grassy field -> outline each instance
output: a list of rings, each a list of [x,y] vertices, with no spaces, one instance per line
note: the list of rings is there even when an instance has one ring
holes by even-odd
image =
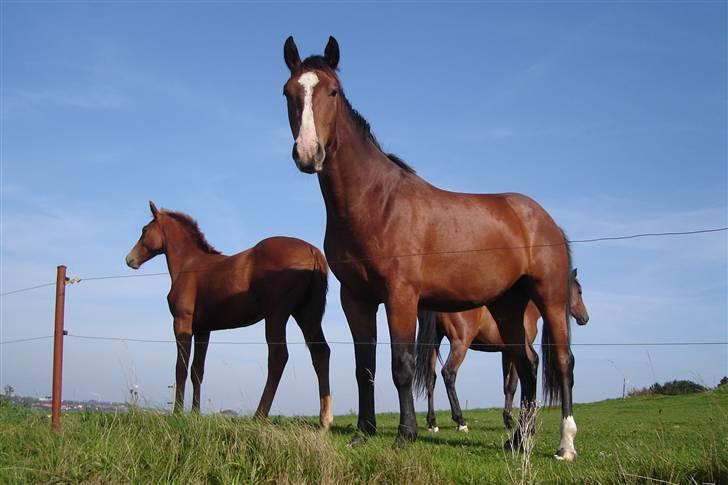
[[[421,430],[419,441],[398,451],[392,448],[398,417],[392,413],[379,415],[379,435],[355,450],[346,447],[355,426],[355,416],[337,416],[333,430],[328,436],[315,430],[316,419],[273,418],[268,425],[245,419],[201,416],[167,416],[148,411],[119,414],[64,414],[62,434],[50,433],[48,417],[16,407],[0,406],[0,483],[202,483],[340,483],[363,482],[396,483],[728,483],[728,388],[685,396],[652,396],[579,405],[574,409],[579,429],[576,442],[579,456],[575,463],[558,462],[552,458],[558,439],[559,412],[555,409],[541,410],[538,419],[539,430],[529,469],[523,470],[521,458],[502,451],[501,444],[506,435],[502,426],[500,410],[473,410],[466,413],[471,432],[467,434],[456,433],[446,411],[438,414],[441,431],[435,435]]]

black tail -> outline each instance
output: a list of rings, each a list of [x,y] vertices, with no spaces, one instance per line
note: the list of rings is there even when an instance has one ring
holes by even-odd
[[[551,330],[544,322],[542,333],[542,340],[541,344],[543,381],[543,392],[544,402],[549,406],[559,405],[561,401],[561,386],[562,382],[560,370]],[[571,252],[568,239],[562,229],[568,260],[567,285],[567,299],[565,307],[565,319],[567,327],[568,345],[570,346],[571,301],[572,267]]]
[[[552,340],[551,332],[548,326],[544,324],[542,334],[542,350],[543,393],[545,405],[550,406],[559,405],[561,398],[561,388],[560,373],[558,366],[555,349]]]
[[[437,323],[437,317],[435,312],[424,310],[419,310],[418,313],[419,326],[417,340],[416,358],[414,380],[414,388],[417,396],[422,396],[426,394],[428,383],[432,380],[433,371],[431,363],[431,359],[433,352],[437,352],[439,358]]]

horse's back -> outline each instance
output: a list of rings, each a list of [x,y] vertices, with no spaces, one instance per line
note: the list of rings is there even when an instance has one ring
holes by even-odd
[[[312,269],[316,266],[320,265],[321,261],[325,260],[320,250],[311,244],[298,238],[283,236],[276,236],[260,240],[251,250],[254,264],[262,266],[266,268],[274,267],[304,269]]]

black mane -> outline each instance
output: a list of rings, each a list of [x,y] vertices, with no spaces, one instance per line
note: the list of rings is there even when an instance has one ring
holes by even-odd
[[[361,131],[364,137],[369,140],[381,151],[386,155],[389,160],[407,172],[412,174],[416,173],[414,169],[398,156],[390,153],[385,153],[372,131],[369,123],[351,104],[344,94],[343,89],[339,81],[339,93],[347,108],[351,117],[355,124]],[[325,71],[330,73],[338,79],[337,73],[328,64],[323,56],[314,55],[307,58],[301,63],[302,69],[320,70]]]

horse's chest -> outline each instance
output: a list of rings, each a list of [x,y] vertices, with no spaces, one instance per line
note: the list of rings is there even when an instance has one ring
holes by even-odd
[[[338,239],[327,234],[324,244],[324,249],[329,266],[336,277],[342,284],[351,290],[370,294],[372,296],[378,295],[385,279],[385,273],[379,266],[380,261],[358,244],[347,244],[345,240]]]

